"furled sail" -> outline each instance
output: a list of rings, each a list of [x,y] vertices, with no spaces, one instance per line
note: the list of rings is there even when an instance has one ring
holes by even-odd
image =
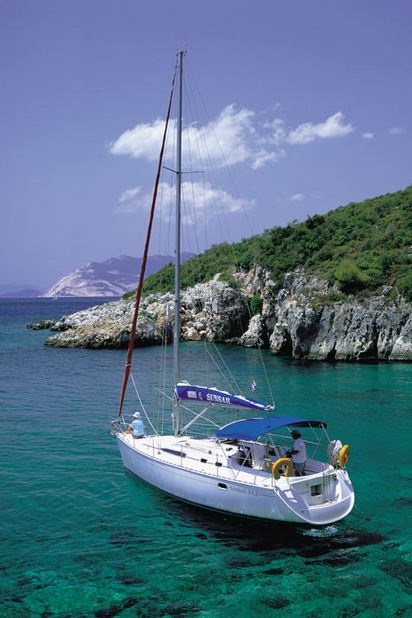
[[[252,399],[248,399],[240,395],[234,395],[228,392],[212,388],[184,383],[178,383],[175,388],[175,395],[179,400],[197,402],[207,405],[211,405],[228,406],[253,410],[266,411],[272,411],[275,406],[266,404]]]
[[[122,415],[123,405],[130,373],[138,319],[145,275],[145,271],[147,262],[157,197],[166,143],[168,128],[171,114],[176,75],[176,69],[173,77],[169,100],[160,153],[157,168],[155,183],[153,191],[146,237],[140,270],[138,286],[135,295],[135,303],[127,354],[125,364],[122,387],[118,412],[118,418]]]

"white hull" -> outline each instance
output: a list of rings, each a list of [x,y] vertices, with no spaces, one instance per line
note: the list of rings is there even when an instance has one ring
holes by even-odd
[[[123,463],[127,470],[149,484],[177,498],[199,506],[236,515],[267,520],[316,525],[325,525],[341,520],[352,510],[354,503],[353,488],[345,470],[335,470],[332,466],[313,461],[313,466],[321,471],[302,477],[281,477],[276,481],[263,465],[250,468],[237,465],[234,457],[236,448],[220,444],[213,439],[207,440],[176,438],[172,436],[136,438],[120,432],[116,436]]]

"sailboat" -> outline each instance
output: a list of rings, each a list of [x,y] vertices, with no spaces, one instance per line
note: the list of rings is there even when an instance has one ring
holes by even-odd
[[[181,208],[183,85],[183,66],[185,52],[177,53],[177,62],[173,79],[153,194],[144,253],[136,295],[135,308],[129,341],[118,414],[112,425],[124,466],[128,472],[163,492],[188,503],[223,513],[277,522],[291,522],[296,524],[325,525],[341,520],[350,513],[354,505],[354,491],[346,467],[348,456],[348,446],[329,438],[324,421],[275,414],[274,405],[265,403],[220,389],[186,382],[182,377],[180,353],[180,244]],[[141,417],[136,420],[133,428],[123,417],[123,405],[132,362],[133,348],[157,192],[171,110],[171,104],[176,89],[178,93],[176,156],[176,244],[173,345],[174,384],[172,417],[173,431],[167,436],[157,432],[149,419],[151,430],[146,433]],[[213,414],[221,407],[245,411],[246,417],[216,427],[212,435],[199,437],[193,430],[194,425],[208,414]],[[297,476],[290,449],[291,432],[305,432],[305,444],[314,454],[306,460],[304,474]],[[195,406],[193,417],[186,423],[182,423],[182,407]],[[319,458],[322,440],[326,444],[323,460]]]

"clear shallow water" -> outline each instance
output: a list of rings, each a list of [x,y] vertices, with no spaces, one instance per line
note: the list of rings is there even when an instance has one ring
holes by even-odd
[[[199,617],[254,616],[412,616],[411,581],[411,436],[412,364],[357,365],[299,364],[264,355],[279,412],[327,419],[331,435],[351,444],[349,471],[355,487],[357,503],[352,514],[343,522],[323,529],[262,524],[214,514],[183,505],[146,486],[124,473],[114,440],[107,433],[109,421],[116,412],[125,352],[52,349],[42,346],[48,332],[25,330],[25,325],[35,319],[57,317],[93,303],[89,300],[50,301],[41,299],[30,301],[0,301],[0,460],[2,525],[0,529],[0,616],[96,616]],[[260,373],[259,353],[228,346],[220,348],[240,383]],[[144,384],[143,395],[148,402],[150,388],[157,382],[159,347],[141,350],[136,374]],[[206,371],[195,344],[183,346],[183,363],[195,376]],[[269,394],[260,386],[259,397],[264,399]]]

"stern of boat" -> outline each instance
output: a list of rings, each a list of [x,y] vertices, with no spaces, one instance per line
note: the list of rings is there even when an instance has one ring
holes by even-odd
[[[337,522],[347,516],[353,508],[355,500],[353,487],[348,474],[345,469],[338,469],[328,466],[327,470],[322,473],[303,477],[281,477],[275,484],[274,489],[278,497],[290,511],[291,517],[295,513],[296,520],[306,524],[315,525],[326,525]]]

